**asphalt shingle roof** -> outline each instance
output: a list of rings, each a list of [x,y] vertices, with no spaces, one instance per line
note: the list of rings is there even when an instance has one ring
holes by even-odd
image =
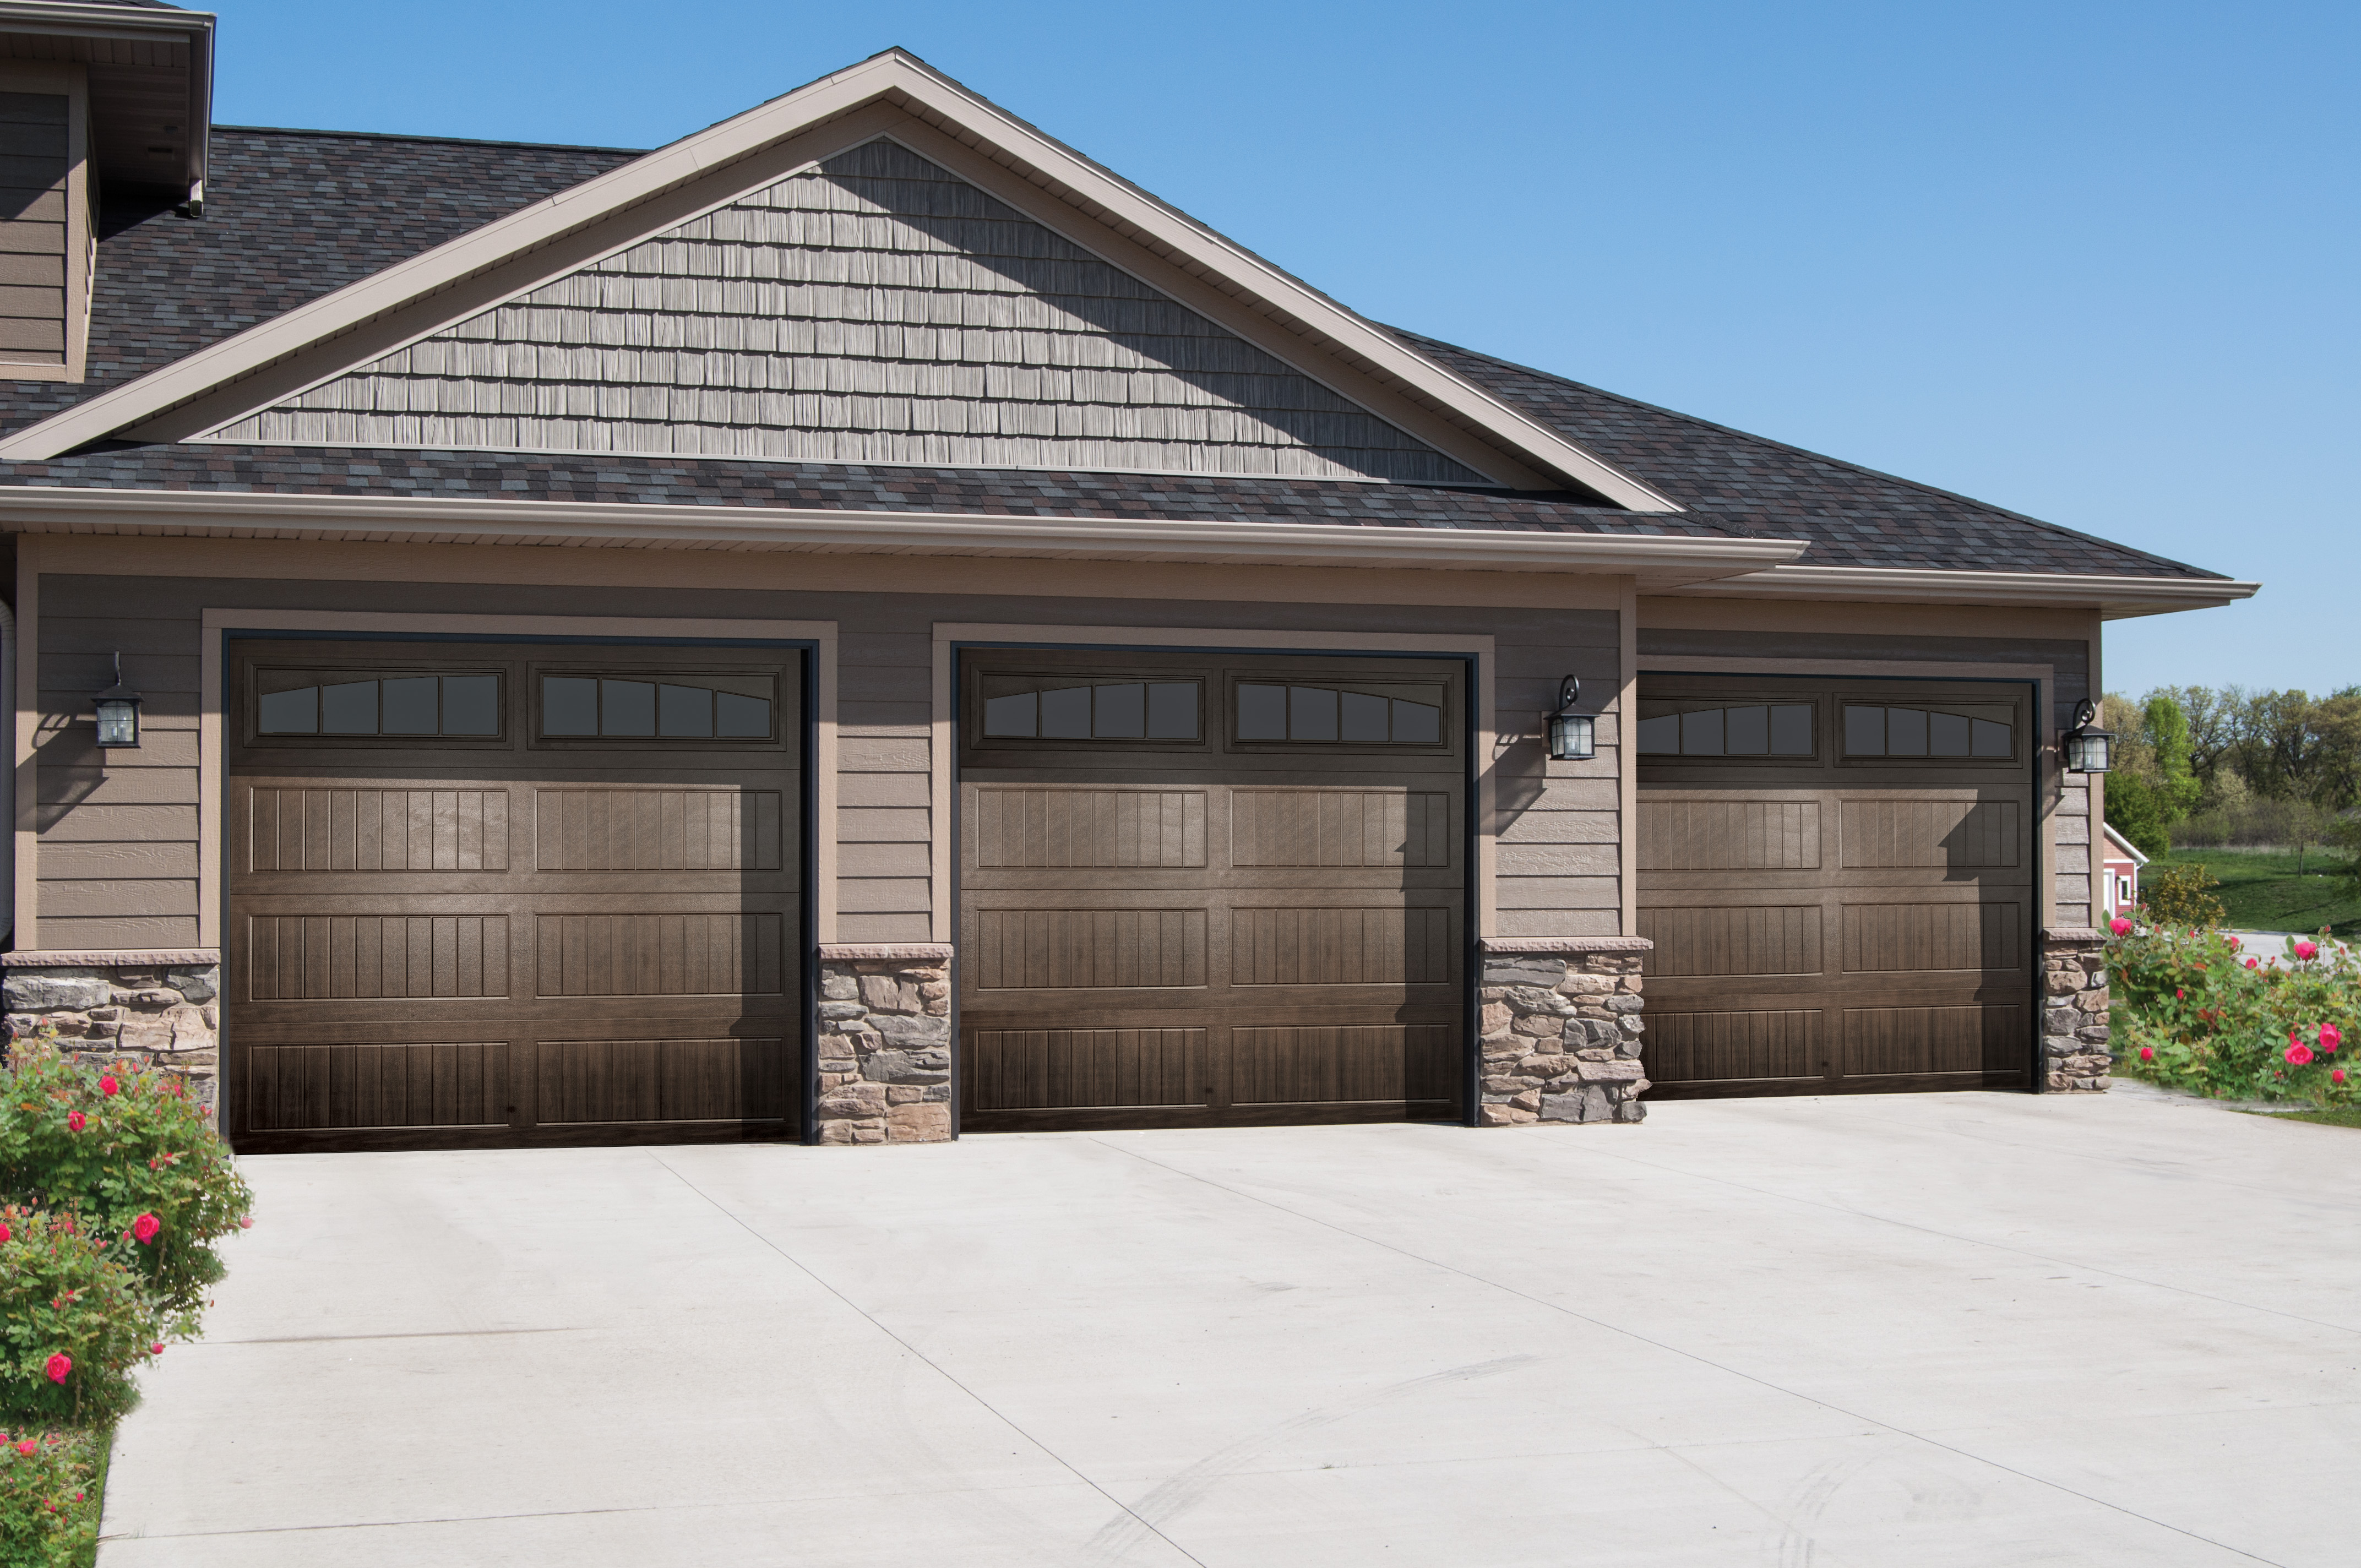
[[[2188,577],[2217,576],[1975,501],[1404,332],[1402,338],[1685,507],[1679,515],[1635,515],[1561,492],[1515,493],[1279,478],[917,468],[674,458],[206,445],[114,445],[44,463],[0,465],[0,485],[521,499],[972,513],[1330,522],[1379,526],[1809,539],[1805,564]],[[0,429],[21,427],[639,156],[627,150],[217,126],[214,133],[205,217],[189,221],[164,206],[110,203],[103,213],[86,382],[0,382]]]

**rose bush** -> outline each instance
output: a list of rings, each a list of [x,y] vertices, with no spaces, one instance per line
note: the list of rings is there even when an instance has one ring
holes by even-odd
[[[5,1101],[0,1101],[0,1198],[33,1208],[77,1215],[85,1227],[115,1244],[117,1261],[137,1275],[159,1305],[164,1332],[181,1336],[192,1334],[207,1289],[225,1271],[210,1244],[239,1227],[250,1212],[251,1193],[235,1169],[227,1145],[204,1125],[200,1109],[170,1074],[96,1072],[63,1055],[50,1040],[38,1036],[13,1044]]]
[[[0,1563],[14,1568],[78,1568],[89,1561],[96,1544],[100,1510],[95,1481],[104,1439],[98,1435],[11,1427],[0,1431]]]
[[[79,1426],[111,1422],[137,1403],[132,1372],[153,1354],[162,1312],[112,1237],[93,1234],[72,1216],[11,1207],[0,1212],[0,1425]]]
[[[2166,1084],[2221,1097],[2303,1100],[2323,1105],[2354,1103],[2356,1096],[2343,1064],[2345,1040],[2361,1022],[2361,973],[2348,951],[2322,933],[2318,941],[2287,938],[2285,966],[2266,968],[2234,938],[2209,928],[2137,924],[2109,941],[2109,965],[2120,1028],[2118,1069]]]

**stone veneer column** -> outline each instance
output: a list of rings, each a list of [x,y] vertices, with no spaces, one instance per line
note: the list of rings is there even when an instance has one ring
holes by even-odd
[[[0,954],[8,1040],[21,1040],[45,1026],[54,1031],[61,1048],[87,1065],[159,1070],[181,1077],[211,1125],[217,1116],[219,954],[214,949],[32,951]]]
[[[1494,1126],[1548,1122],[1640,1122],[1646,1113],[1638,1097],[1648,1086],[1642,1065],[1642,962],[1653,944],[1639,937],[1487,938],[1484,942],[1480,998],[1481,1100],[1478,1124]]]
[[[2113,1058],[2109,1048],[2109,986],[2105,960],[2106,933],[2094,928],[2055,928],[2043,931],[2042,1038],[2046,1091],[2106,1091]]]
[[[818,1139],[824,1145],[947,1142],[951,1136],[950,1105],[950,965],[954,950],[947,944],[822,944],[819,949],[820,999],[818,1007],[818,1098],[815,1108]]]

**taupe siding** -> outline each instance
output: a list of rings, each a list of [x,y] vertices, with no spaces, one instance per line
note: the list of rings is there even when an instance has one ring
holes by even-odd
[[[1468,482],[1481,477],[934,164],[881,138],[671,230],[215,433],[238,442],[711,455],[840,462],[1137,470]]]
[[[2089,694],[2089,644],[2078,639],[1885,636],[1858,633],[1730,631],[1643,627],[1639,633],[1640,663],[1645,670],[1650,656],[1864,660],[1953,661],[1980,663],[2048,664],[2054,669],[2052,727],[2060,731],[2071,725],[2074,707]],[[2062,927],[2091,924],[2090,795],[2081,781],[2070,777],[2065,787],[2041,798],[2045,833],[2052,848],[2055,905],[2049,922]]]
[[[601,615],[832,620],[840,621],[838,940],[925,941],[934,934],[928,871],[933,823],[928,780],[932,626],[938,621],[1265,628],[1278,621],[1309,633],[1360,630],[1378,623],[1404,633],[1492,635],[1499,641],[1499,729],[1518,739],[1495,748],[1499,910],[1494,935],[1605,934],[1618,929],[1616,723],[1600,718],[1598,758],[1587,763],[1547,763],[1536,730],[1563,674],[1578,674],[1592,695],[1615,689],[1617,624],[1612,611],[1383,607],[1312,603],[1258,606],[1216,601],[627,588],[43,576],[39,630],[43,696],[40,944],[46,947],[185,946],[195,942],[196,729],[203,605],[492,615]],[[126,681],[146,693],[146,747],[99,759],[87,721],[88,695],[110,681],[109,653],[122,648]],[[104,913],[66,914],[95,898]]]
[[[68,279],[71,223],[69,97],[64,93],[0,92],[0,360],[63,367],[67,362],[69,323]]]

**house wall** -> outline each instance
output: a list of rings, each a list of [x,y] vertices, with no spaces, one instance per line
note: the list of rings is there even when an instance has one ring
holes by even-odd
[[[91,233],[88,203],[86,77],[81,66],[0,61],[0,368],[18,378],[80,378],[85,343]]]
[[[1621,579],[1536,574],[1365,571],[794,554],[38,536],[22,541],[18,585],[38,695],[20,694],[20,738],[29,743],[38,799],[18,839],[32,877],[20,877],[20,949],[187,948],[217,946],[201,777],[206,610],[319,611],[377,615],[592,618],[624,637],[644,618],[833,621],[837,659],[832,885],[821,888],[821,939],[850,943],[926,942],[948,936],[946,861],[938,855],[949,760],[934,737],[936,626],[945,622],[1250,630],[1253,643],[1389,646],[1402,637],[1487,653],[1499,730],[1477,762],[1492,803],[1481,936],[1603,936],[1621,929],[1620,740]],[[1598,758],[1553,764],[1543,756],[1539,720],[1567,673],[1601,697]],[[87,695],[109,683],[117,650],[126,683],[146,695],[142,748],[101,755],[93,743]]]
[[[1887,674],[1969,674],[1960,666],[2048,668],[2051,740],[2072,724],[2075,706],[2092,693],[2097,652],[2097,621],[2092,611],[1949,606],[1771,602],[1666,597],[1640,599],[1636,667],[1645,673],[1652,659],[1730,659],[1736,674],[1750,661],[1824,662],[1832,666],[1889,666]],[[2103,907],[2103,889],[2092,850],[2098,835],[2099,792],[2091,778],[2059,772],[2053,751],[2047,755],[2040,795],[2050,874],[2042,925],[2055,928],[2088,928]]]

